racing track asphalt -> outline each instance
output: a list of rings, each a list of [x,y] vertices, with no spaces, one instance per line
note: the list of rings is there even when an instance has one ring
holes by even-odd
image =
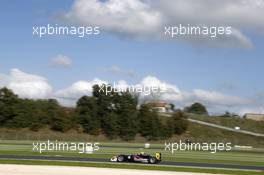
[[[163,161],[158,164],[160,165],[179,166],[186,167],[190,167],[209,168],[220,168],[231,169],[250,170],[259,170],[264,171],[264,166],[254,166],[240,165],[222,164],[204,163],[200,163],[180,162],[173,162]],[[62,161],[70,161],[89,162],[108,162],[110,161],[106,159],[96,158],[90,158],[72,157],[52,156],[38,156],[10,155],[0,155],[0,159],[4,159],[21,160],[43,160]]]

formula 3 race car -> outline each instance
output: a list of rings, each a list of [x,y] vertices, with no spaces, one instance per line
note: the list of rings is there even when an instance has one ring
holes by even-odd
[[[153,156],[143,153],[137,153],[139,154],[129,155],[124,155],[120,154],[122,155],[113,156],[110,160],[112,162],[129,162],[140,163],[144,163],[155,164],[161,162],[161,153],[156,153],[155,156]]]

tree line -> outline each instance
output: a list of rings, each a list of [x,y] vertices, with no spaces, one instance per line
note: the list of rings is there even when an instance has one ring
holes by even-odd
[[[5,88],[0,89],[0,127],[13,128],[29,128],[33,131],[37,131],[42,128],[47,127],[55,131],[65,132],[71,129],[81,129],[81,131],[92,135],[104,135],[111,139],[120,138],[124,140],[133,140],[136,135],[140,135],[149,140],[153,140],[166,139],[171,137],[175,134],[181,135],[187,130],[188,124],[186,115],[180,110],[175,110],[171,117],[160,116],[157,111],[147,104],[143,104],[139,105],[138,97],[128,92],[115,92],[111,87],[104,85],[100,86],[95,84],[91,96],[83,96],[78,100],[75,108],[68,108],[60,106],[56,99],[40,99],[42,100],[24,99],[20,98],[9,89]],[[190,106],[184,110],[188,112],[197,111],[201,113],[200,109],[207,111],[198,104],[194,104],[194,107]],[[99,90],[103,88],[109,88],[110,93],[107,95],[102,91]]]

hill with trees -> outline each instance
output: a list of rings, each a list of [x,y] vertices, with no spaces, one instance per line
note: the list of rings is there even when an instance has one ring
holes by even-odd
[[[64,132],[74,129],[95,136],[104,135],[109,139],[114,139],[119,138],[123,140],[133,140],[137,134],[139,134],[149,140],[156,140],[169,138],[176,134],[182,134],[186,131],[188,124],[186,117],[182,112],[178,111],[174,113],[172,117],[166,118],[162,117],[154,110],[143,104],[142,104],[138,110],[138,97],[128,92],[117,93],[113,89],[105,85],[100,86],[94,85],[92,96],[83,96],[77,101],[76,108],[67,108],[60,106],[56,99],[41,99],[37,100],[20,98],[9,89],[5,88],[0,89],[0,127],[5,128],[19,129],[24,128],[28,128],[33,131],[37,131],[43,128],[48,128],[55,131]],[[104,91],[100,91],[101,88],[110,88],[111,92],[106,95]]]
[[[129,140],[133,142],[144,142],[148,141],[161,143],[158,140],[170,140],[175,141],[189,139],[194,142],[229,142],[240,145],[252,145],[258,147],[264,144],[264,140],[260,138],[209,127],[193,123],[188,123],[187,117],[223,125],[240,125],[243,129],[247,127],[255,128],[259,131],[263,128],[260,122],[246,120],[242,118],[226,117],[211,117],[207,114],[198,114],[203,113],[208,110],[198,107],[202,105],[193,105],[195,110],[191,109],[191,113],[187,113],[180,110],[177,110],[168,117],[161,115],[147,105],[142,105],[138,108],[138,97],[128,93],[129,92],[117,93],[113,92],[108,96],[99,91],[100,86],[94,86],[92,96],[83,96],[78,100],[75,108],[68,108],[60,106],[56,100],[52,99],[41,99],[37,100],[27,99],[21,99],[9,89],[5,88],[0,89],[0,139],[10,139],[43,140],[47,139],[72,140],[87,140],[107,141],[111,140],[116,141]]]

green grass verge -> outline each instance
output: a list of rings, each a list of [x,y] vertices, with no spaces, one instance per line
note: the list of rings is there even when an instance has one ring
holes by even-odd
[[[240,160],[242,161],[236,160],[228,160],[228,158],[223,158],[223,160],[219,159],[214,159],[200,157],[192,158],[191,159],[191,155],[185,155],[189,157],[181,157],[177,158],[173,157],[164,157],[163,155],[163,161],[181,162],[196,163],[211,163],[220,164],[239,165],[243,165],[262,166],[263,164],[263,162],[252,161]],[[52,152],[40,154],[36,152],[32,152],[18,151],[14,152],[12,151],[0,151],[0,154],[5,155],[21,155],[44,156],[53,156],[57,155],[66,157],[70,157],[95,158],[100,158],[108,160],[108,159],[114,155],[118,154],[119,153],[113,154],[105,153],[107,154],[84,154],[68,153],[64,153],[58,152],[56,153]]]
[[[71,162],[53,161],[23,160],[24,161],[18,160],[13,160],[7,159],[9,160],[0,160],[0,164],[13,164],[34,165],[39,165],[68,166],[90,167],[108,168],[127,169],[150,170],[171,171],[184,172],[189,172],[206,173],[219,174],[240,175],[263,175],[263,172],[251,171],[244,171],[232,170],[212,169],[192,168],[174,167],[166,166],[140,165],[130,164],[132,165],[126,164],[122,164],[102,163],[97,163]]]
[[[155,152],[161,152],[163,161],[183,162],[204,163],[216,163],[221,164],[242,165],[246,165],[263,166],[264,162],[264,152],[240,151],[222,152],[218,152],[214,154],[209,152],[195,151],[177,151],[173,154],[164,150],[161,145],[156,144],[155,147],[160,149],[145,149],[133,148],[133,146],[139,146],[143,147],[143,144],[139,144],[115,143],[102,143],[103,146],[113,146],[111,147],[104,147],[98,151],[97,151],[92,154],[80,154],[75,151],[59,151],[45,152],[41,154],[38,152],[32,152],[32,142],[26,141],[18,141],[2,140],[0,143],[0,154],[5,155],[39,155],[43,156],[47,155],[52,156],[58,155],[68,157],[78,157],[99,158],[108,159],[114,155],[121,154],[134,154],[143,151],[149,154],[155,154]]]
[[[216,124],[233,128],[237,126],[239,126],[241,129],[259,133],[264,133],[264,129],[263,124],[264,126],[264,121],[255,121],[253,120],[236,117],[230,117],[210,116],[195,114],[190,114],[189,112],[188,117],[199,120],[207,122]]]

